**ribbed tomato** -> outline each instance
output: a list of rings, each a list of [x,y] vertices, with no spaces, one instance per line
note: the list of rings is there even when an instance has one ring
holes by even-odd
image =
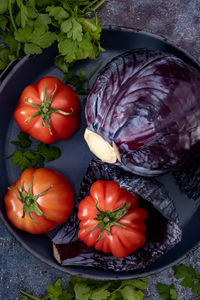
[[[44,77],[37,82],[26,87],[23,91],[19,99],[19,101],[14,113],[14,117],[20,129],[30,135],[34,138],[48,144],[60,140],[64,140],[70,137],[78,127],[79,123],[79,115],[80,105],[78,97],[71,87],[63,83],[57,77]]]
[[[72,210],[74,202],[74,194],[71,185],[63,175],[56,171],[46,168],[33,169],[29,168],[24,171],[15,183],[10,186],[4,198],[5,205],[8,219],[13,225],[19,229],[30,233],[37,234],[45,233],[51,230],[61,223],[63,223],[69,216]]]
[[[89,246],[93,246],[98,250],[100,250],[106,253],[110,253],[119,258],[125,257],[134,252],[145,243],[146,239],[144,234],[146,230],[146,226],[144,222],[147,218],[147,211],[144,209],[139,207],[139,202],[138,197],[132,194],[123,188],[120,188],[118,183],[114,181],[106,181],[98,180],[91,187],[89,195],[81,201],[78,207],[78,217],[81,221],[79,227],[78,237]]]

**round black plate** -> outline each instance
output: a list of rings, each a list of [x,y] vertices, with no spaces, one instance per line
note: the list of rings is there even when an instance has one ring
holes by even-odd
[[[107,279],[111,280],[120,279],[128,279],[142,276],[146,276],[159,271],[179,261],[200,239],[200,231],[196,229],[200,227],[200,216],[197,201],[188,198],[180,191],[173,178],[170,174],[160,177],[159,180],[163,182],[170,193],[176,201],[175,204],[182,224],[183,234],[181,242],[168,252],[146,268],[132,271],[119,273],[105,270],[79,267],[63,267],[59,265],[53,257],[51,239],[54,232],[44,235],[32,235],[18,230],[11,225],[7,220],[3,203],[3,198],[9,185],[16,181],[21,173],[17,166],[12,166],[10,160],[4,158],[14,151],[14,147],[10,144],[10,140],[16,140],[19,130],[13,118],[13,113],[20,95],[24,87],[33,82],[46,75],[56,76],[62,79],[63,75],[61,71],[56,68],[54,64],[54,58],[56,54],[56,47],[51,47],[43,52],[41,55],[27,56],[18,62],[14,62],[13,70],[7,69],[2,78],[2,83],[0,87],[0,99],[1,103],[0,120],[0,168],[1,172],[0,183],[1,188],[0,193],[1,200],[0,205],[0,215],[6,226],[23,246],[34,255],[51,266],[73,275],[95,279]],[[189,54],[166,41],[153,35],[128,29],[114,28],[103,29],[101,45],[105,50],[96,61],[87,60],[77,64],[77,69],[83,69],[88,75],[101,60],[103,66],[115,56],[123,52],[133,48],[138,48],[159,49],[174,54],[195,67],[200,69],[197,63]],[[47,167],[60,171],[71,183],[77,197],[80,184],[92,155],[83,139],[83,133],[86,126],[84,116],[84,111],[82,107],[81,116],[81,125],[78,131],[68,140],[56,143],[62,152],[62,156],[57,160],[46,164]]]

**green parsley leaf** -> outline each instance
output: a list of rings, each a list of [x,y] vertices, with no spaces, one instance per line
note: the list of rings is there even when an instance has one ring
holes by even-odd
[[[0,28],[4,31],[6,28],[6,26],[8,22],[8,18],[2,15],[0,15]]]
[[[11,144],[16,145],[14,146],[22,148],[24,149],[28,147],[32,144],[32,141],[30,139],[28,134],[24,132],[20,131],[20,133],[18,135],[18,141],[11,141]]]
[[[2,34],[2,40],[4,44],[4,45],[8,47],[10,52],[10,55],[14,55],[12,56],[17,57],[19,56],[19,52],[21,47],[21,44],[17,41],[13,35],[9,33],[10,34],[6,33],[8,34]]]
[[[54,285],[49,284],[47,288],[48,292],[48,298],[46,299],[55,300],[69,300],[73,299],[71,293],[70,295],[67,291],[63,290],[62,286],[61,285],[61,279],[58,279]]]
[[[24,150],[27,148],[31,146],[32,142],[28,134],[25,133],[21,131],[18,135],[18,140],[15,141],[11,141],[11,144],[15,145],[18,149],[14,151],[11,155],[7,156],[7,158],[12,158],[11,163],[13,164],[17,164],[22,171],[28,168],[39,167],[41,168],[45,166],[44,165],[45,160],[48,161],[52,161],[59,158],[61,155],[61,151],[57,147],[48,145],[44,143],[40,142],[37,146],[37,150],[30,150],[32,149]]]
[[[35,165],[35,159],[34,155],[31,151],[27,151],[17,150],[13,153],[12,158],[12,164],[18,164],[20,169],[22,171],[28,168],[34,167]]]
[[[161,283],[160,282],[157,286],[158,291],[160,295],[163,299],[170,300],[177,300],[178,298],[177,299],[177,294],[174,284],[169,285]]]
[[[25,43],[24,47],[24,51],[27,55],[30,54],[41,54],[42,52],[41,46],[40,48],[39,46],[32,43]]]
[[[30,26],[26,26],[25,28],[20,28],[14,32],[15,39],[20,42],[28,42],[30,41],[31,43],[32,29]]]
[[[178,300],[178,296],[175,288],[171,288],[170,291],[170,295],[172,300]]]
[[[41,142],[38,146],[37,149],[38,153],[42,156],[48,161],[52,161],[60,157],[61,156],[61,152],[60,149],[54,146],[51,146],[47,144]]]
[[[45,26],[41,26],[39,27],[37,26],[33,28],[29,26],[24,27],[26,28],[21,28],[16,31],[15,32],[15,37],[17,41],[25,43],[24,50],[25,54],[38,54],[42,52],[41,48],[45,48],[51,46],[53,43],[57,38],[57,34],[49,31],[46,31],[47,27]]]
[[[46,31],[46,28],[41,26],[42,27],[35,27],[33,32],[32,33],[32,37],[31,35],[30,41],[35,44],[42,48],[46,48],[51,46],[56,40],[57,38],[57,34],[49,31]]]
[[[90,298],[91,292],[90,287],[86,285],[88,284],[82,283],[76,283],[74,286],[75,298],[77,299],[88,300]]]
[[[183,264],[179,264],[181,265],[175,266],[173,268],[175,277],[178,279],[183,278],[183,279],[180,283],[181,286],[188,287],[195,293],[199,294],[199,298],[200,296],[200,273],[195,270],[191,265],[187,266]],[[195,299],[197,299],[196,297]]]
[[[188,276],[189,277],[185,277],[180,283],[180,285],[191,288],[193,287],[194,283],[196,280],[195,278],[192,278]]]
[[[2,14],[6,12],[8,8],[8,6],[9,0],[1,0],[0,3],[0,14]]]
[[[73,18],[68,18],[68,19],[62,22],[61,25],[61,30],[65,33],[67,33],[72,30],[73,24],[72,22]]]
[[[148,285],[149,284],[145,283],[147,282],[141,279],[136,279],[134,280],[128,280],[124,282],[124,285],[129,285],[133,287],[134,288],[140,289],[143,290],[147,289]],[[123,287],[123,283],[122,281],[122,285]]]
[[[9,56],[10,52],[9,48],[0,48],[0,70],[4,70],[6,66],[7,66],[10,61]]]
[[[51,24],[51,19],[48,14],[44,13],[39,13],[37,17],[34,24],[35,27],[41,27],[41,26],[45,28],[46,32],[49,28],[49,26],[47,26]]]
[[[55,17],[53,18],[59,22],[59,24],[65,19],[69,18],[70,15],[69,14],[63,7],[59,6],[48,6],[46,9],[46,10],[49,14],[50,17]]]
[[[200,282],[197,283],[193,285],[195,286],[192,287],[192,291],[195,293],[199,294],[200,296]]]
[[[27,7],[25,5],[21,4],[20,6],[21,6],[20,12],[21,18],[21,24],[22,28],[24,28],[27,22],[29,16]]]
[[[29,8],[30,7],[35,8],[36,2],[35,4],[36,0],[29,0],[26,2]]]
[[[15,150],[13,154],[12,155],[12,159],[11,163],[13,164],[17,164],[22,171],[28,168],[32,168],[37,166],[42,168],[43,166],[44,168],[44,160],[46,159],[36,152],[32,150],[25,150],[27,151],[19,150]]]
[[[181,265],[175,266],[173,267],[174,273],[174,274],[177,279],[187,277],[193,277],[193,276],[195,277],[197,273],[196,273],[195,269],[191,266],[187,266],[183,264],[179,264]]]
[[[64,60],[68,63],[72,63],[75,59],[76,61],[76,54],[77,42],[72,39],[68,39],[66,34],[63,34],[63,33],[58,36],[58,47],[60,54],[64,56]]]
[[[71,21],[71,27],[67,32],[67,34],[68,38],[72,38],[73,40],[77,40],[78,42],[82,41],[83,34],[82,30],[82,26],[81,25],[76,19],[77,18],[72,18]],[[62,30],[62,26],[61,24],[61,28]]]
[[[79,74],[76,74],[75,70],[72,67],[69,71],[68,74],[65,75],[63,79],[64,82],[65,80],[68,84],[72,85],[76,93],[80,95],[88,95],[91,89],[90,88],[90,81],[91,79],[100,67],[102,63],[101,61],[92,71],[89,75],[90,76],[86,77],[85,72],[82,70],[79,71]]]
[[[55,57],[55,61],[54,62],[57,67],[65,73],[67,74],[69,70],[70,66],[70,62],[69,64],[64,58],[64,56],[60,55],[59,55]]]
[[[76,277],[71,277],[69,283],[68,288],[64,290],[61,285],[61,281],[59,278],[54,285],[50,285],[47,287],[48,293],[42,300],[70,300],[74,299],[79,300],[123,300],[121,299],[128,300],[142,300],[145,294],[139,289],[134,286],[138,286],[138,280],[141,281],[139,285],[143,282],[144,283],[146,279],[140,279],[136,280],[135,285],[133,284],[135,280],[131,280],[120,282],[107,282],[87,279]],[[21,293],[34,299],[39,299],[21,290]],[[176,298],[169,298],[174,300]]]
[[[93,300],[104,300],[108,299],[111,294],[111,293],[108,289],[108,288],[110,284],[111,283],[106,283],[108,284],[105,284],[101,287],[97,288],[93,290],[92,290],[90,298]]]
[[[132,286],[128,285],[129,286],[125,286],[122,290],[121,288],[120,292],[124,300],[139,300],[143,299],[143,295],[141,298],[141,294],[140,296],[137,292]]]
[[[88,31],[93,32],[97,31],[98,27],[97,26],[99,25],[95,24],[95,23],[96,19],[95,18],[89,19],[81,18],[79,18],[79,21],[82,25],[84,29],[84,31]],[[94,23],[93,21],[95,19]]]

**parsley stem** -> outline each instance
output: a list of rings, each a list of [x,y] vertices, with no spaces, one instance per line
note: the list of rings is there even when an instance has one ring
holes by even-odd
[[[99,0],[94,0],[86,6],[82,11],[83,12],[84,12],[98,1]]]
[[[29,297],[30,298],[37,300],[41,300],[40,299],[29,294],[22,290],[20,290],[21,293]]]
[[[88,9],[89,8],[95,4],[98,0],[95,0],[93,1],[82,10],[83,13],[87,11]],[[105,2],[105,0],[101,0],[93,9],[92,7],[92,11],[94,11],[99,7]]]
[[[12,2],[13,1],[9,0],[8,8],[9,8],[10,19],[13,27],[15,31],[17,30],[14,20],[12,12]]]
[[[89,75],[88,77],[88,81],[90,81],[90,80],[96,72],[100,67],[102,63],[101,61]]]
[[[94,11],[102,5],[105,1],[106,0],[102,0],[93,8],[93,12]]]

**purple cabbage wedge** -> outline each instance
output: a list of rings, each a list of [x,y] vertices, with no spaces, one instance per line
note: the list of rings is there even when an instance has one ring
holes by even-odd
[[[115,58],[107,64],[98,76],[88,97],[85,110],[87,125],[84,137],[91,151],[104,162],[115,164],[130,172],[145,176],[152,176],[161,174],[180,167],[187,161],[200,153],[200,72],[188,65],[180,59],[170,54],[159,51],[143,49],[135,49],[127,52]]]

